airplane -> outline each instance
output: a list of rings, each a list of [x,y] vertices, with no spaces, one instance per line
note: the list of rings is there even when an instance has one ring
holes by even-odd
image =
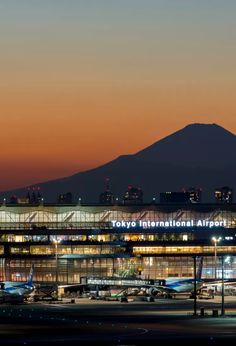
[[[191,279],[172,279],[160,280],[159,282],[163,281],[163,284],[156,285],[156,284],[152,285],[148,287],[148,292],[151,296],[155,296],[159,294],[162,295],[166,296],[171,297],[176,294],[181,293],[190,293],[190,295],[192,295],[194,291],[194,287],[195,281],[192,277]],[[203,282],[201,279],[202,270],[203,262],[203,256],[202,258],[201,256],[198,270],[196,274],[196,291],[200,291],[199,290],[203,284]]]
[[[172,279],[160,280],[156,283],[152,280],[145,280],[134,278],[98,278],[87,278],[87,284],[78,284],[66,285],[58,286],[58,288],[70,288],[74,287],[81,288],[85,287],[94,286],[94,290],[90,290],[90,294],[92,298],[99,297],[100,295],[117,297],[133,295],[148,295],[152,297],[159,295],[167,296],[171,297],[178,293],[188,293],[192,295],[194,291],[194,279]],[[198,270],[196,274],[196,289],[198,292],[203,283],[201,279],[202,270],[203,262],[203,258],[201,256]],[[107,286],[105,293],[101,291],[104,291],[98,286]],[[153,281],[152,284],[146,281]],[[160,284],[161,281],[164,284]]]
[[[100,278],[88,278],[88,284],[92,281],[94,286],[96,286],[95,291],[91,291],[92,297],[94,298],[102,295],[114,297],[131,296],[141,296],[141,295],[153,297],[158,295],[162,295],[166,297],[172,297],[179,293],[186,293],[192,296],[194,291],[194,287],[195,281],[193,278],[189,279],[173,279],[157,280],[155,283],[154,280],[148,280],[125,278],[108,278],[104,279]],[[203,284],[201,278],[203,262],[203,258],[201,256],[198,270],[196,274],[196,291],[198,292]],[[108,288],[106,292],[102,293],[99,289],[99,284],[106,284]],[[149,283],[146,281],[153,281],[153,283]]]
[[[29,273],[28,280],[25,282],[20,282],[6,281],[0,282],[0,293],[3,295],[12,295],[27,296],[34,291],[33,278],[33,266],[32,266]]]
[[[209,282],[205,282],[201,288],[202,291],[205,292],[211,292],[216,294],[222,292],[222,280],[214,280],[216,281]],[[236,281],[234,281],[224,280],[224,284],[223,282],[225,294],[227,294],[229,293],[233,295],[236,294]]]

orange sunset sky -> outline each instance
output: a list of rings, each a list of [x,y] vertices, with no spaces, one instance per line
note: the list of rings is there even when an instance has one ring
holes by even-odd
[[[192,122],[216,123],[236,134],[236,23],[235,19],[236,1],[204,0],[89,0],[42,0],[38,1],[24,0],[0,1],[0,104],[1,110],[0,191],[15,188],[65,176],[100,165],[123,154],[132,154]]]

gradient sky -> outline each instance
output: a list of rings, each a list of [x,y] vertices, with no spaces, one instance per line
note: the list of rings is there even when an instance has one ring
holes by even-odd
[[[0,190],[5,190],[65,176],[100,165],[122,154],[132,154],[192,122],[217,123],[236,134],[236,0],[0,0],[0,104],[1,110],[0,123],[1,139],[0,162]]]

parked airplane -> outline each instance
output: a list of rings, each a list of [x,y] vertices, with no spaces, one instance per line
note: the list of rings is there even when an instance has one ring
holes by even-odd
[[[172,279],[160,280],[164,283],[160,285],[153,285],[148,289],[148,293],[153,296],[160,294],[167,295],[171,296],[178,293],[190,293],[190,294],[194,292],[194,286],[195,282],[194,278],[190,278],[192,279]],[[198,270],[196,274],[196,290],[198,291],[203,284],[201,278],[203,262],[203,256],[202,258],[201,256]]]
[[[211,292],[215,294],[223,292],[222,291],[222,280],[216,280],[218,281],[209,282],[205,282],[201,288],[201,291],[206,292]],[[224,289],[225,295],[229,294],[234,295],[236,294],[236,281],[234,281],[224,280]]]
[[[29,276],[27,281],[25,282],[20,282],[6,281],[0,282],[0,293],[3,294],[10,294],[26,296],[33,292],[34,288],[33,281],[33,265],[30,270]]]
[[[106,296],[117,297],[133,295],[144,295],[155,296],[159,294],[167,295],[172,296],[178,293],[188,293],[190,294],[194,292],[194,279],[173,279],[159,280],[159,282],[155,282],[155,280],[146,280],[134,278],[114,277],[110,278],[94,277],[86,278],[86,284],[78,284],[66,285],[58,286],[59,289],[67,289],[77,288],[78,290],[82,290],[86,287],[90,291],[90,295],[93,297]],[[201,279],[203,260],[201,256],[198,270],[196,274],[196,290],[198,291],[203,283]]]

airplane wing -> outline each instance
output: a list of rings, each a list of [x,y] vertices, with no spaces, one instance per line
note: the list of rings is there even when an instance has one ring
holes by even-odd
[[[74,288],[78,287],[79,288],[84,287],[89,285],[83,284],[67,284],[65,285],[58,285],[58,288],[69,288],[76,287]]]
[[[217,287],[222,285],[222,281],[220,280],[212,282],[207,282],[203,283],[203,287]],[[224,286],[236,286],[236,282],[234,281],[224,281]]]

